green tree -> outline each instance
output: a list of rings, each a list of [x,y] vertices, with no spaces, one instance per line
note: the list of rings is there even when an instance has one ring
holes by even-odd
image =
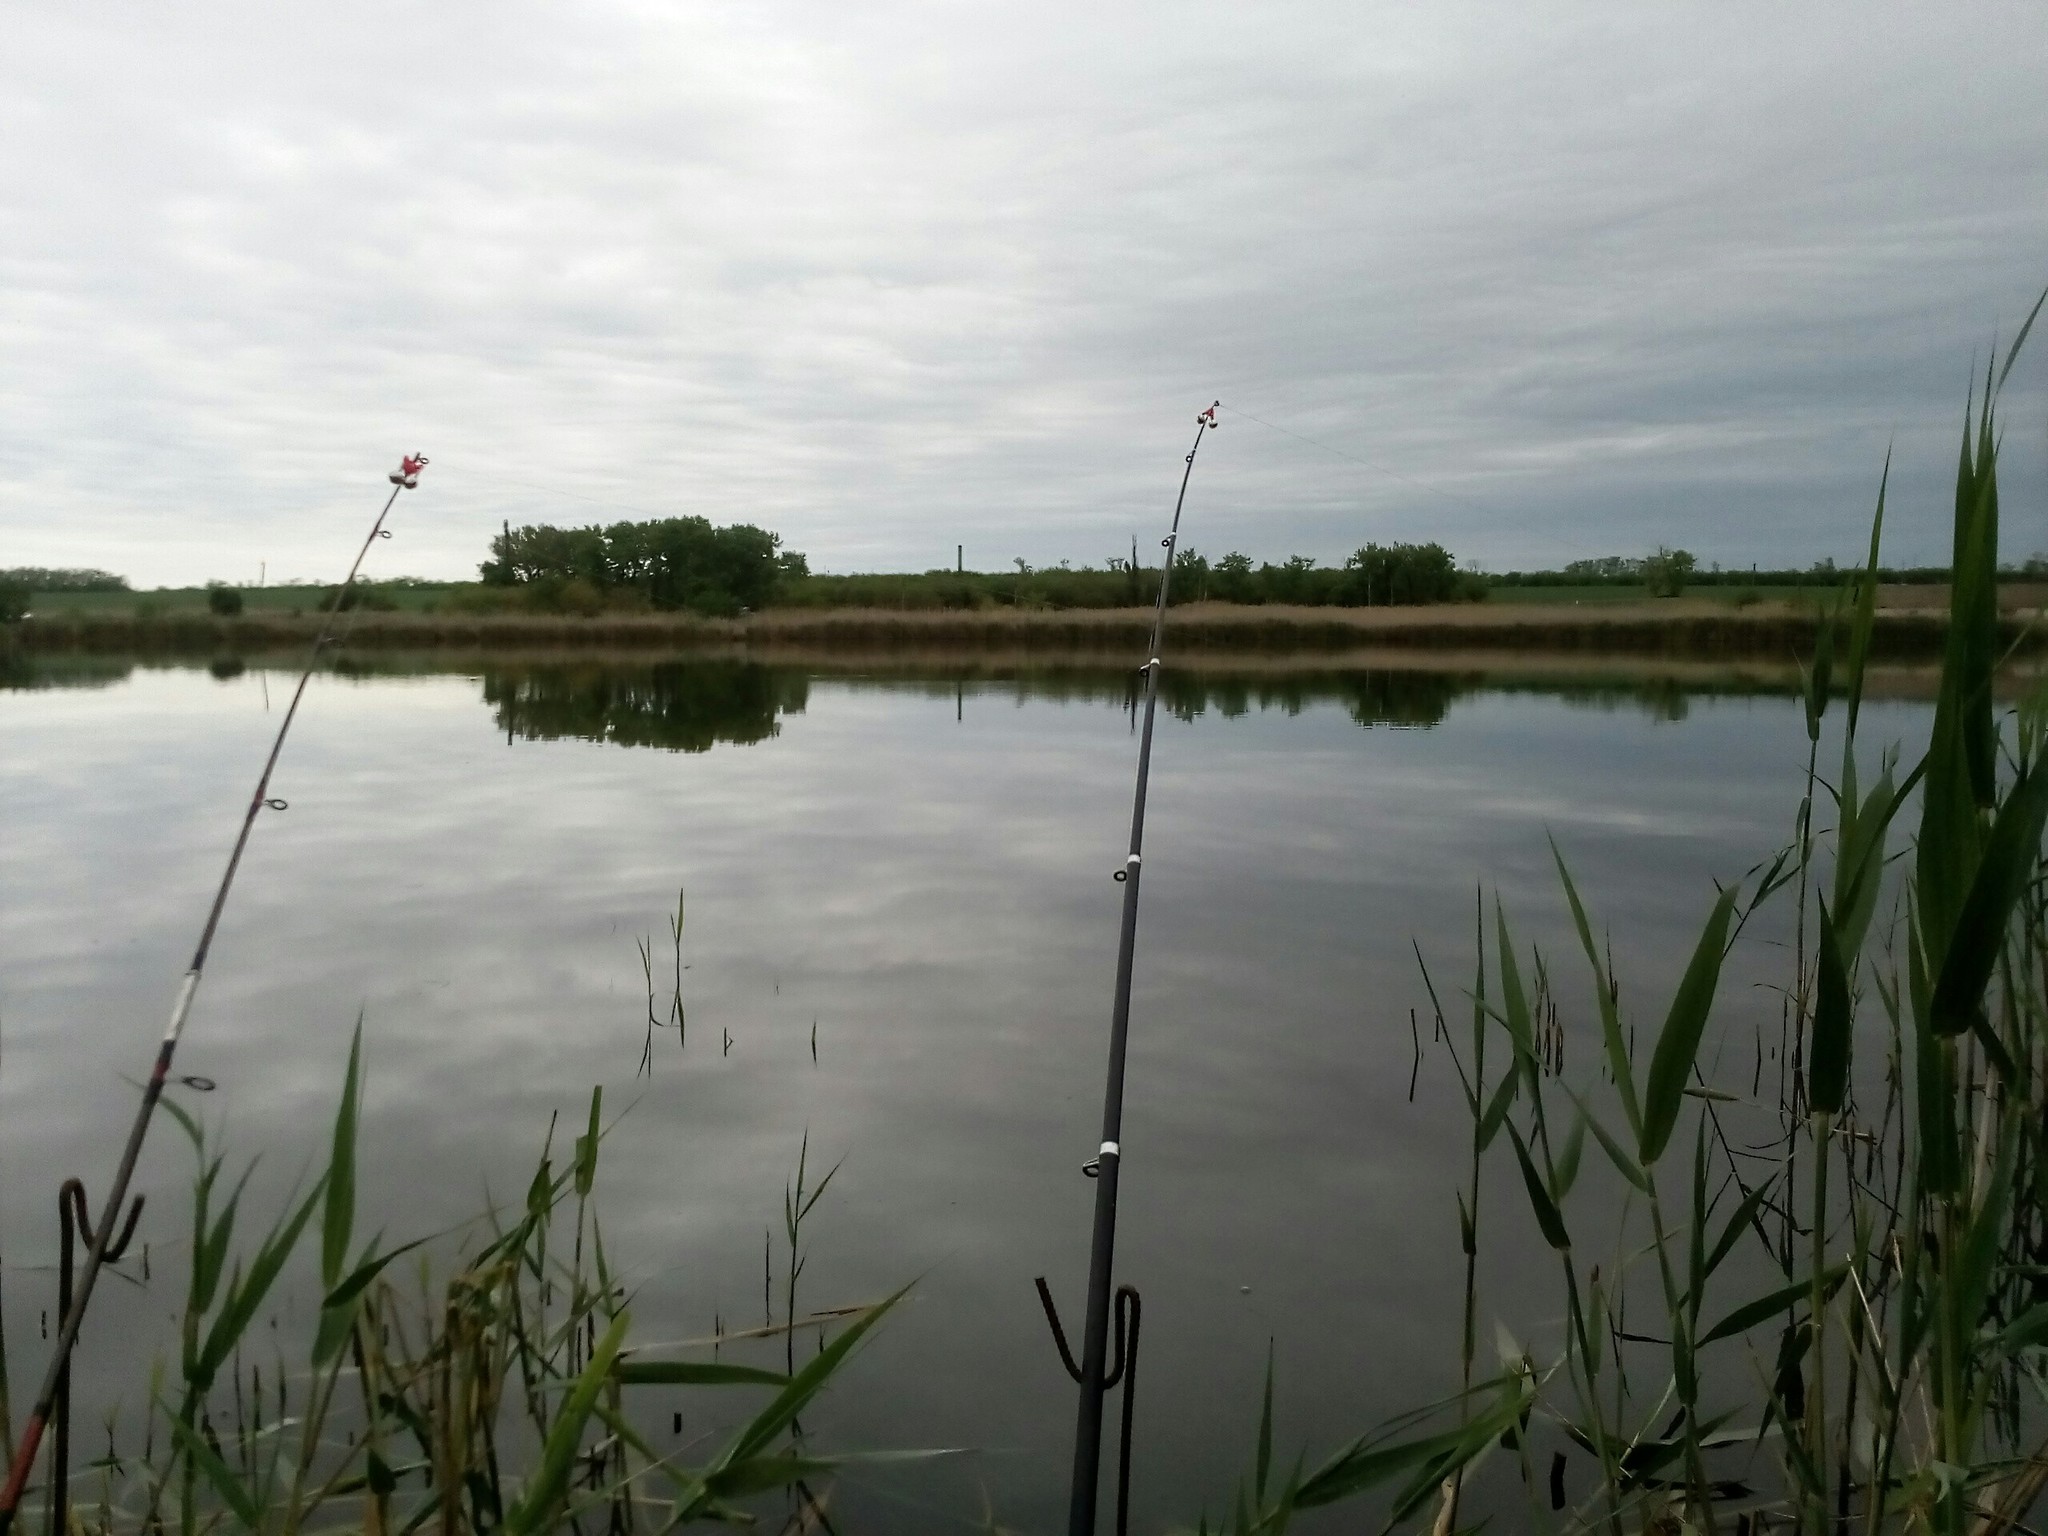
[[[1451,553],[1438,543],[1401,543],[1384,546],[1371,542],[1346,559],[1349,589],[1345,601],[1373,605],[1413,605],[1454,601],[1464,594],[1464,584]]]
[[[1250,557],[1242,552],[1232,551],[1219,559],[1214,566],[1214,592],[1222,599],[1233,602],[1253,602],[1257,600],[1253,585],[1253,563]]]
[[[0,623],[13,624],[25,618],[28,612],[31,593],[26,587],[9,582],[0,584]]]
[[[215,581],[207,586],[207,604],[210,612],[219,617],[237,617],[243,612],[244,600],[241,590]]]
[[[1660,546],[1655,553],[1641,563],[1641,573],[1653,597],[1676,597],[1681,593],[1696,569],[1696,557],[1688,551]]]
[[[491,558],[480,566],[484,583],[499,586],[530,586],[546,582],[557,593],[578,582],[600,594],[631,593],[653,608],[728,615],[765,605],[779,585],[799,580],[808,572],[801,554],[779,551],[779,536],[748,524],[716,527],[702,517],[685,517],[568,529],[543,524],[513,529],[507,523],[490,544]]]

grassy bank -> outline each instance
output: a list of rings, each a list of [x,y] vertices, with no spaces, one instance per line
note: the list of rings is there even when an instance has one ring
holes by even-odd
[[[1498,604],[1359,609],[1194,604],[1176,610],[1168,634],[1176,654],[1332,653],[1356,650],[1532,652],[1705,659],[1760,658],[1776,661],[1814,649],[1823,621],[1810,605],[1684,599],[1630,604]],[[965,652],[1128,653],[1147,643],[1148,608],[1058,611],[772,610],[729,621],[679,614],[559,615],[353,612],[340,621],[349,647],[375,649],[602,648],[628,650],[724,647],[750,651],[793,648],[826,653]],[[322,621],[316,612],[250,611],[237,618],[216,618],[201,611],[150,613],[104,611],[37,614],[11,628],[12,643],[34,653],[56,651],[236,655],[290,647],[311,641]],[[1949,627],[1945,611],[1895,607],[1876,611],[1869,638],[1874,660],[1936,660]],[[2029,616],[2009,610],[1999,619],[2004,643],[2035,645]]]

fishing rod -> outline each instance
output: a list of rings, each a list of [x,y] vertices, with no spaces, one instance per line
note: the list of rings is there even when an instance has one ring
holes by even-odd
[[[401,491],[417,487],[419,474],[429,461],[421,454],[411,454],[388,477],[394,487],[344,579],[322,614],[322,625],[264,763],[190,962],[179,986],[169,1020],[110,1189],[36,1399],[0,1495],[0,1536],[9,1533],[60,1388],[98,1277],[116,1237],[119,1216],[143,1144],[203,973],[228,896],[259,813],[264,809],[283,810],[286,802],[268,796],[269,784],[302,699],[326,648],[346,637],[330,635],[326,621],[341,611],[369,549],[381,537],[391,537],[384,524]]]
[[[1146,664],[1144,710],[1127,860],[1114,878],[1124,885],[1101,1145],[1082,1171],[1097,1181],[1082,1359],[1076,1368],[1042,1277],[1037,1285],[1063,1361],[1080,1386],[1070,1498],[1069,1536],[1094,1536],[1101,1452],[1103,1401],[1108,1390],[1121,1379],[1124,1389],[1117,1524],[1120,1534],[1127,1524],[1131,1426],[1139,1316],[1138,1293],[1126,1285],[1112,1294],[1124,1080],[1147,795],[1168,594],[1182,510],[1195,458],[1206,431],[1217,426],[1218,401],[1197,416],[1197,435],[1188,455],[1165,549]],[[1113,1305],[1118,1345],[1116,1364],[1106,1370]]]

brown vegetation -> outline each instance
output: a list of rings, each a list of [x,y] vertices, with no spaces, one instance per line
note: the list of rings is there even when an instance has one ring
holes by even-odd
[[[1350,609],[1198,603],[1174,609],[1168,630],[1178,653],[1404,651],[1532,652],[1704,659],[1755,658],[1776,661],[1811,650],[1821,621],[1812,607],[1767,602],[1737,607],[1709,599],[1609,605],[1505,604]],[[549,615],[352,612],[341,620],[350,646],[376,648],[606,647],[616,649],[738,647],[750,653],[793,648],[817,652],[1012,651],[1121,655],[1147,642],[1150,610],[1019,611],[770,610],[726,621],[678,614]],[[262,613],[226,618],[192,614],[149,616],[87,613],[30,619],[14,629],[19,643],[30,649],[247,653],[304,643],[318,631],[320,616]],[[1879,610],[1872,638],[1874,657],[1894,660],[1933,659],[1940,654],[1947,625],[1945,613],[1902,606]],[[2014,613],[2005,620],[2007,639],[2032,644],[2032,624]]]

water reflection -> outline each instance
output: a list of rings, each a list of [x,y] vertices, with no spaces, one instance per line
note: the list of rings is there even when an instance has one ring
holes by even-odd
[[[1128,668],[1064,663],[992,666],[979,657],[876,668],[826,662],[798,664],[703,656],[650,661],[627,657],[474,658],[414,653],[360,653],[339,659],[335,673],[352,681],[459,674],[480,679],[483,701],[509,740],[580,739],[698,754],[720,743],[753,744],[776,736],[780,717],[804,711],[813,679],[832,678],[838,685],[954,697],[1007,697],[1018,703],[1118,702],[1134,717],[1142,699],[1142,675]],[[1554,670],[1327,668],[1245,671],[1211,664],[1166,671],[1160,700],[1167,713],[1186,722],[1207,715],[1233,720],[1268,711],[1290,716],[1335,703],[1363,728],[1434,728],[1458,705],[1484,694],[1516,693],[1546,696],[1568,707],[1642,714],[1661,722],[1686,720],[1694,699],[1711,696],[1790,696],[1792,680],[1769,673],[1589,672],[1564,666]],[[105,687],[128,679],[138,668],[201,667],[218,681],[230,682],[247,668],[296,668],[296,658],[220,656],[203,663],[100,656],[40,655],[0,651],[0,691]]]
[[[29,691],[51,689],[108,687],[127,680],[136,665],[132,660],[118,657],[67,654],[45,655],[0,645],[0,691]]]
[[[717,743],[753,744],[779,734],[779,716],[804,711],[810,679],[804,674],[747,662],[708,660],[658,663],[639,668],[595,664],[491,670],[482,676],[483,697],[507,739],[552,740],[571,738],[694,753],[707,752]]]
[[[640,657],[376,654],[315,685],[279,780],[291,814],[262,820],[180,1068],[215,1078],[228,1147],[264,1157],[250,1209],[276,1210],[295,1171],[322,1159],[336,1081],[359,1013],[371,1050],[359,1206],[400,1239],[444,1229],[520,1187],[554,1116],[579,1114],[595,1081],[625,1113],[607,1150],[605,1242],[634,1285],[636,1334],[681,1340],[761,1318],[762,1243],[800,1149],[847,1162],[817,1220],[813,1292],[824,1303],[873,1298],[919,1276],[913,1299],[812,1427],[823,1446],[974,1446],[981,1455],[844,1481],[833,1519],[845,1531],[954,1532],[992,1508],[1005,1528],[1054,1529],[1061,1514],[1072,1400],[1029,1282],[1044,1272],[1070,1311],[1085,1269],[1102,1057],[1133,765],[1131,669],[975,658],[918,666]],[[1526,942],[1552,955],[1577,953],[1550,854],[1554,836],[1618,952],[1627,1000],[1669,995],[1715,888],[1781,844],[1794,820],[1806,743],[1801,709],[1772,680],[1467,669],[1265,671],[1254,662],[1165,675],[1171,716],[1154,783],[1118,1272],[1147,1296],[1135,1526],[1152,1530],[1222,1504],[1249,1451],[1270,1344],[1281,1382],[1281,1443],[1320,1456],[1336,1439],[1456,1384],[1460,1135],[1456,1075],[1431,1035],[1411,1103],[1418,951],[1453,975],[1468,962],[1475,889],[1497,891]],[[102,1178],[250,781],[276,726],[282,652],[222,678],[206,660],[16,659],[0,693],[1,1167],[11,1349],[39,1359],[57,1177]],[[642,936],[660,936],[684,885],[690,1033],[643,1079]],[[80,1366],[86,1398],[132,1402],[177,1266],[160,1262],[148,1305],[105,1312]],[[1730,959],[1725,1022],[1744,1041],[1775,1018],[1782,954],[1759,926]],[[191,1161],[179,1136],[159,1134],[144,1151],[145,1242],[175,1243]],[[1484,1260],[1484,1304],[1511,1317],[1540,1237],[1527,1226]],[[1866,714],[1871,739],[1925,739],[1926,710],[1882,705]],[[503,750],[506,738],[655,745],[665,751]],[[1567,1027],[1591,1028],[1583,983]]]

